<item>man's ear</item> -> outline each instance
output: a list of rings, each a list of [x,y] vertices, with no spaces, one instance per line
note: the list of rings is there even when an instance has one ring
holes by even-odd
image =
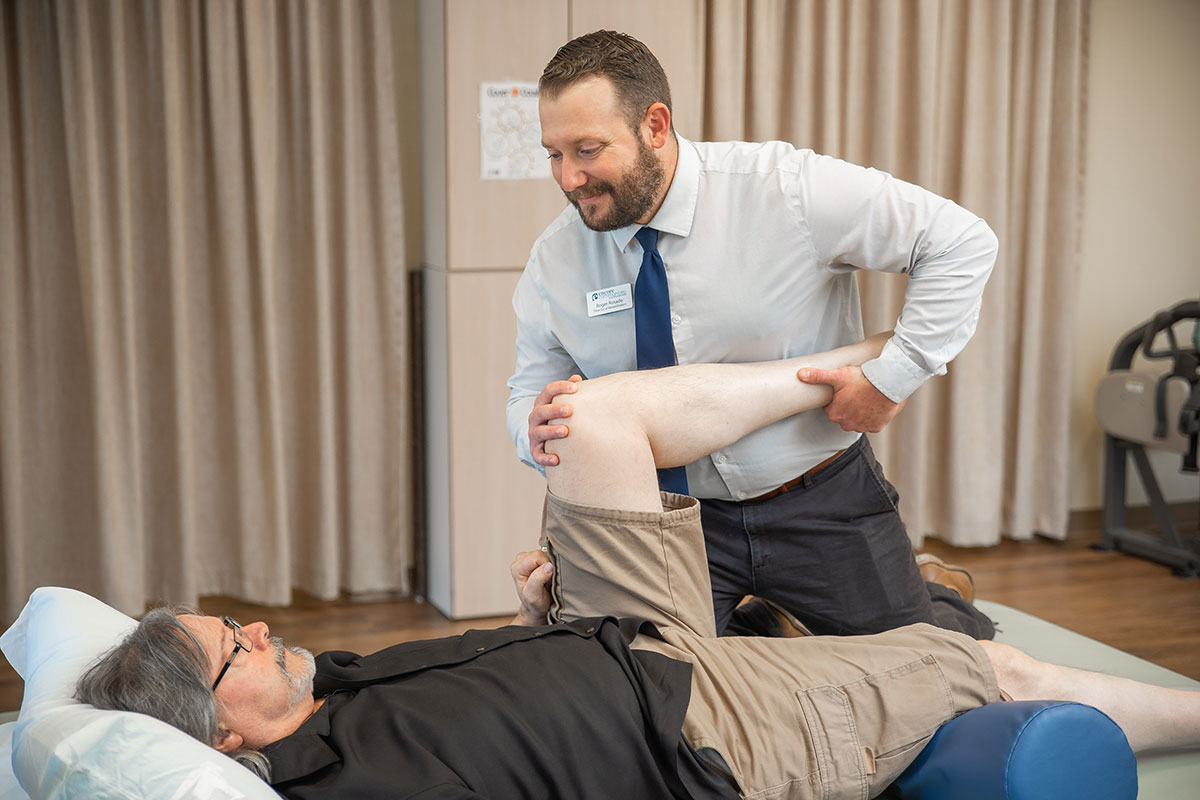
[[[647,110],[642,122],[643,128],[648,129],[650,140],[650,146],[656,149],[662,148],[670,138],[671,122],[671,112],[664,103],[656,102],[650,106]]]
[[[227,754],[240,748],[243,743],[243,736],[220,726],[213,747],[222,753]]]

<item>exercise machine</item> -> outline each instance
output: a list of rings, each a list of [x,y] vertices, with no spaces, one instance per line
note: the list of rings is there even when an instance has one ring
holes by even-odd
[[[1200,577],[1200,535],[1180,536],[1150,463],[1146,449],[1164,450],[1181,454],[1183,472],[1197,473],[1197,443],[1200,430],[1200,321],[1200,300],[1188,300],[1156,314],[1152,319],[1128,332],[1117,345],[1110,360],[1109,371],[1097,388],[1095,406],[1098,420],[1105,433],[1103,535],[1101,549],[1116,549],[1170,566],[1178,576]],[[1126,520],[1126,474],[1131,459],[1148,498],[1158,533],[1128,528]],[[1170,370],[1159,375],[1132,370],[1134,357],[1140,351],[1145,360],[1170,360]],[[1186,329],[1189,319],[1193,325],[1190,338],[1177,335],[1176,326]],[[1165,347],[1155,343],[1164,338]]]

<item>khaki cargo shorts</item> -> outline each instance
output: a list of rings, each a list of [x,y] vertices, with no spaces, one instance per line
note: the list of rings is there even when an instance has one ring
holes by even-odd
[[[545,506],[544,545],[554,564],[551,618],[562,621],[601,615],[645,618],[657,624],[663,639],[639,635],[632,647],[662,654],[693,665],[691,695],[683,732],[695,749],[711,748],[721,755],[746,798],[866,798],[876,796],[902,772],[940,726],[962,712],[1001,699],[994,673],[981,647],[968,636],[922,624],[868,636],[779,639],[715,636],[712,601],[697,499],[663,492],[663,513],[629,512],[570,503],[548,493]]]

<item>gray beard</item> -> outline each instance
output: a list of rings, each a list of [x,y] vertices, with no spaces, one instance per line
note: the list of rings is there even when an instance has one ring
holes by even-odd
[[[310,651],[298,646],[286,647],[281,637],[271,637],[270,642],[275,647],[276,655],[276,662],[288,691],[289,708],[294,709],[299,707],[305,702],[311,702],[315,675],[315,660],[313,655]],[[292,673],[287,668],[285,658],[285,651],[289,651],[302,657],[302,665],[298,673]]]

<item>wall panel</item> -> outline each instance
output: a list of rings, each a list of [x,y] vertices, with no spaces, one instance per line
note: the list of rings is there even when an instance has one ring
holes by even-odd
[[[446,116],[448,244],[449,269],[515,269],[524,265],[533,241],[560,211],[566,201],[552,180],[481,180],[480,156],[479,84],[486,81],[537,81],[548,59],[566,39],[568,5],[560,0],[506,0],[500,3],[483,0],[448,0],[446,7]]]
[[[519,463],[505,425],[506,380],[511,373],[516,325],[510,300],[520,272],[510,271],[493,273],[448,274],[449,357],[452,367],[449,385],[449,430],[450,482],[452,495],[451,548],[454,616],[481,616],[515,610],[517,602],[507,568],[517,551],[533,549],[538,543],[545,483],[540,473]]]

